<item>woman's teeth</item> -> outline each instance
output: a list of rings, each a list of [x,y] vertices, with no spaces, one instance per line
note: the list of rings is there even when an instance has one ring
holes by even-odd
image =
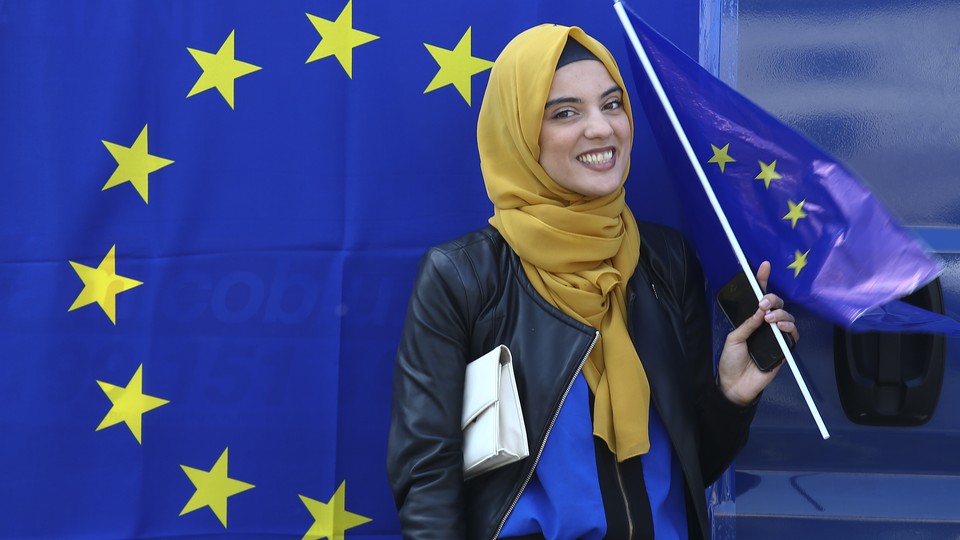
[[[578,156],[578,160],[584,163],[591,164],[601,164],[610,161],[613,157],[613,150],[607,150],[607,151],[585,154]]]

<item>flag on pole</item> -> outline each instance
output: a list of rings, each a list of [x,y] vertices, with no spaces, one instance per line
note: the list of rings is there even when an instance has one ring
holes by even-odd
[[[626,13],[695,156],[688,155],[655,89],[655,82],[645,75],[636,54],[630,54],[638,95],[664,154],[676,172],[675,177],[685,202],[685,230],[696,247],[712,289],[718,290],[741,268],[698,178],[698,172],[704,176],[754,272],[762,260],[772,261],[770,286],[785,298],[847,328],[865,330],[960,333],[960,324],[951,319],[896,301],[935,279],[942,269],[916,237],[904,229],[867,187],[843,164],[709,73],[627,9]]]

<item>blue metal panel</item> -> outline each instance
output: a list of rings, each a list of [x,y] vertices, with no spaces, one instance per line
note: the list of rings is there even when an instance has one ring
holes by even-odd
[[[947,314],[960,318],[960,189],[957,172],[960,161],[960,3],[934,0],[861,1],[803,0],[719,0],[704,3],[701,23],[714,29],[701,49],[701,62],[716,62],[714,71],[763,107],[795,127],[849,165],[946,263],[942,283]],[[960,539],[960,362],[957,339],[947,339],[947,366],[939,406],[930,422],[918,428],[860,427],[846,418],[840,405],[833,368],[833,326],[809,314],[799,313],[803,339],[795,353],[833,437],[822,441],[790,374],[784,371],[765,393],[748,446],[738,459],[736,476],[726,476],[715,496],[715,538],[757,539],[860,538]]]

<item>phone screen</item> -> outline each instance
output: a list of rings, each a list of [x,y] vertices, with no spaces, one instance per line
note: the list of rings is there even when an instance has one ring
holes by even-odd
[[[717,299],[722,311],[734,327],[738,327],[746,320],[755,313],[758,308],[758,301],[745,274],[741,270],[718,292]],[[763,371],[769,371],[781,363],[785,357],[776,339],[773,328],[769,324],[765,323],[747,339],[748,350],[752,359],[759,369]]]

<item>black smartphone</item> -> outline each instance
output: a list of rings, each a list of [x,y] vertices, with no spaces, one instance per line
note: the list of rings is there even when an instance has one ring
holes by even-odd
[[[758,301],[752,289],[745,273],[741,270],[718,292],[717,299],[721,309],[735,329],[754,314],[758,308]],[[765,323],[747,339],[748,351],[753,361],[761,371],[770,371],[782,362],[785,358],[770,324]]]

